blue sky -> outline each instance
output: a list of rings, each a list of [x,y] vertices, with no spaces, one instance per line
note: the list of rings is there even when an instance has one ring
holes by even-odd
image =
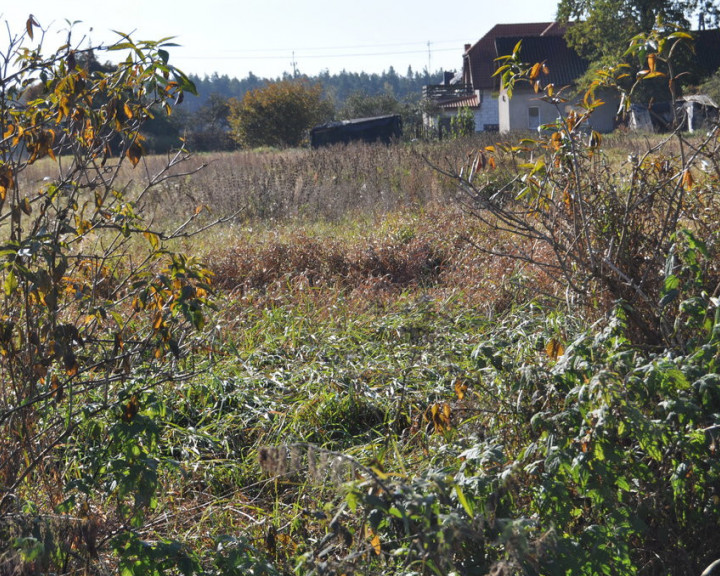
[[[156,39],[173,35],[182,47],[171,49],[171,62],[188,73],[203,75],[216,73],[242,78],[250,72],[262,77],[275,77],[296,68],[299,72],[314,75],[324,70],[334,73],[342,70],[380,72],[392,66],[403,75],[410,64],[414,70],[457,69],[461,64],[463,44],[475,42],[496,23],[552,21],[556,12],[557,0],[455,0],[451,2],[436,0],[365,0],[361,3],[338,0],[195,0],[191,2],[184,0],[123,0],[111,3],[101,0],[31,0],[8,2],[0,2],[0,15],[15,33],[21,32],[30,12],[49,32],[45,39],[48,46],[61,45],[66,37],[67,21],[82,21],[73,28],[77,40],[85,34],[95,43],[110,42],[115,38],[111,29],[133,34],[136,39]]]

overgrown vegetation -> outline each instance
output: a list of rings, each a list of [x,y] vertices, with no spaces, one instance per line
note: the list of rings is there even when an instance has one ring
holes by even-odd
[[[149,107],[172,103],[191,84],[168,64],[165,44],[124,39],[116,47],[132,54],[118,70],[90,73],[68,47],[43,58],[21,49],[40,30],[32,19],[4,58],[24,56],[28,66],[6,78],[2,107],[4,212],[0,212],[4,293],[0,339],[0,573],[245,574],[464,574],[699,574],[720,551],[720,377],[720,327],[717,231],[718,133],[644,139],[621,134],[603,139],[580,131],[596,100],[520,143],[460,139],[429,145],[366,146],[208,155],[184,169],[182,152],[170,159],[144,157],[137,134]],[[515,81],[539,81],[541,68],[513,59],[507,69]],[[564,105],[552,88],[537,85],[540,96]],[[22,100],[25,88],[41,81],[41,95]]]

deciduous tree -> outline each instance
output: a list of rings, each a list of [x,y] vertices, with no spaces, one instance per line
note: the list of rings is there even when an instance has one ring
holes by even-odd
[[[302,80],[288,80],[268,84],[264,87],[247,92],[241,101],[231,98],[229,120],[233,139],[240,145],[246,147],[269,146],[292,147],[301,145],[311,127],[332,117],[332,105],[323,97],[322,86]]]
[[[658,21],[665,26],[678,26],[684,29],[693,28],[692,19],[696,17],[708,26],[718,22],[720,11],[716,0],[560,0],[558,7],[558,20],[565,22],[573,22],[566,35],[569,45],[582,56],[593,62],[618,63],[627,49],[630,41],[637,34],[650,32]]]

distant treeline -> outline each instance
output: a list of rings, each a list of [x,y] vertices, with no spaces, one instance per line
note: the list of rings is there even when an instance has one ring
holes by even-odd
[[[431,73],[414,71],[410,66],[404,75],[398,74],[392,66],[381,74],[343,71],[332,75],[327,71],[315,76],[285,74],[278,78],[265,78],[257,76],[251,72],[244,79],[231,78],[226,75],[214,75],[201,77],[192,74],[191,78],[198,90],[198,97],[188,96],[182,106],[192,113],[207,104],[212,94],[225,99],[232,98],[241,99],[248,91],[260,88],[270,82],[298,78],[306,79],[312,83],[320,83],[323,87],[326,97],[330,99],[337,109],[341,109],[348,97],[359,92],[371,96],[387,94],[392,96],[399,101],[419,101],[423,85],[440,83],[443,76],[442,70]]]
[[[404,75],[400,75],[391,67],[381,74],[343,71],[334,75],[326,71],[317,76],[293,75],[287,73],[278,78],[262,78],[252,73],[242,79],[216,74],[204,77],[190,76],[197,89],[197,96],[186,94],[185,99],[169,117],[159,109],[152,120],[147,123],[144,130],[146,150],[151,153],[163,153],[177,146],[181,136],[190,149],[196,151],[214,151],[231,150],[237,148],[237,139],[231,136],[230,118],[233,99],[240,102],[248,91],[260,89],[274,82],[293,80],[302,80],[322,87],[323,96],[329,103],[330,116],[324,120],[342,119],[389,114],[399,114],[403,117],[404,133],[411,138],[420,130],[422,89],[424,85],[440,83],[444,72],[415,72],[409,67]]]

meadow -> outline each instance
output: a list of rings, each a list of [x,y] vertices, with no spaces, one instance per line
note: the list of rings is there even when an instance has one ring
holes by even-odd
[[[663,230],[661,261],[669,262],[650,283],[629,286],[656,300],[626,307],[602,280],[565,266],[543,237],[507,226],[509,205],[524,201],[516,189],[489,213],[485,204],[503,196],[524,172],[547,188],[562,176],[537,166],[538,157],[561,154],[557,148],[527,143],[503,151],[494,139],[288,151],[267,150],[191,156],[155,187],[146,189],[169,159],[154,156],[121,170],[118,180],[154,230],[183,229],[166,244],[203,264],[211,312],[201,321],[190,315],[203,337],[167,345],[171,359],[165,379],[143,381],[142,369],[62,399],[55,387],[46,398],[75,417],[67,402],[85,403],[84,416],[52,447],[53,462],[31,467],[19,480],[3,465],[3,483],[13,485],[16,505],[0,526],[3,540],[14,543],[0,555],[0,574],[68,573],[177,574],[699,574],[720,551],[720,395],[716,178],[692,165],[695,182],[681,182],[688,146],[715,161],[703,137],[674,140],[620,134],[582,158],[596,192],[610,173],[626,207],[623,179],[640,178],[659,206],[667,187],[685,192],[676,230]],[[631,316],[659,311],[662,342],[648,340]],[[118,284],[128,260],[142,260],[143,243],[131,244],[107,278]],[[591,231],[595,239],[627,216],[603,197],[604,229]],[[537,225],[549,201],[540,194],[518,212]],[[41,182],[53,168],[49,160],[26,168],[27,183]],[[38,435],[52,427],[42,414],[25,432]],[[645,227],[657,226],[650,203],[639,205]],[[558,206],[569,213],[571,201],[558,196]],[[650,264],[629,263],[647,275]]]

